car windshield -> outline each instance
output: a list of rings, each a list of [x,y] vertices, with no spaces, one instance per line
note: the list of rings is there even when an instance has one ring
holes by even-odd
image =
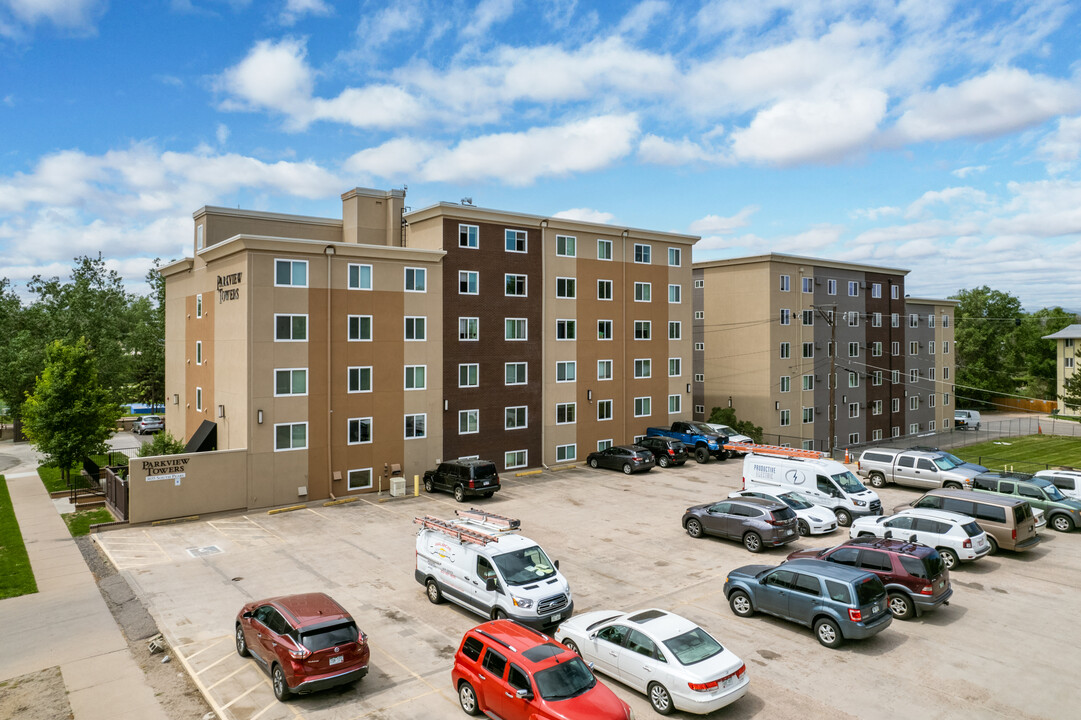
[[[933,458],[934,464],[940,469],[945,470],[949,470],[954,468],[959,465],[946,457],[940,457],[938,458]]]
[[[505,580],[509,585],[516,586],[547,578],[555,573],[555,568],[542,549],[538,545],[527,548],[494,556],[493,560]]]
[[[688,632],[663,642],[672,652],[683,666],[697,663],[723,652],[724,648],[713,638],[701,628],[697,627]]]
[[[1051,484],[1044,487],[1044,491],[1048,498],[1054,501],[1062,501],[1067,499],[1060,491],[1057,486]]]
[[[857,597],[859,605],[863,606],[871,604],[883,598],[886,594],[886,590],[881,580],[877,576],[873,575],[857,583]]]
[[[698,431],[703,434],[712,435],[716,435],[717,432],[704,423],[689,423],[690,426]]]
[[[951,453],[943,452],[943,457],[947,458],[953,462],[957,466],[962,466],[966,462]]]
[[[321,628],[313,632],[307,633],[302,632],[298,640],[304,647],[313,652],[340,645],[356,642],[359,636],[357,627],[354,623],[348,622],[325,628]]]
[[[553,667],[535,673],[534,678],[537,687],[537,691],[542,698],[549,701],[557,701],[575,697],[593,688],[597,682],[591,671],[580,658],[576,657]]]
[[[832,478],[842,490],[848,493],[853,494],[864,492],[867,490],[860,482],[849,470],[845,472],[831,476]]]
[[[940,555],[936,552],[935,554],[923,558],[923,564],[927,572],[930,579],[935,579],[945,571],[945,565]]]
[[[780,495],[779,498],[794,510],[809,509],[814,505],[801,495],[795,492],[789,492]]]

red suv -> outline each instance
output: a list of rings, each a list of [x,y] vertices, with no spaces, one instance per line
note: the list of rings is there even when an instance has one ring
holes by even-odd
[[[953,591],[949,579],[949,573],[939,553],[932,547],[900,540],[865,537],[852,539],[833,548],[800,551],[790,554],[787,559],[813,558],[850,566],[875,573],[881,579],[888,593],[888,605],[895,619],[905,620],[948,603]]]
[[[366,635],[358,629],[350,614],[324,593],[310,593],[268,599],[246,604],[236,617],[235,635],[237,652],[243,657],[252,656],[271,677],[274,693],[278,700],[286,700],[291,693],[307,693],[358,681],[368,672],[369,652]]]
[[[511,620],[494,620],[478,626],[467,632],[455,657],[452,678],[462,709],[469,715],[485,714],[505,720],[633,720],[633,714],[628,705],[595,678],[590,669],[577,654],[545,634]]]

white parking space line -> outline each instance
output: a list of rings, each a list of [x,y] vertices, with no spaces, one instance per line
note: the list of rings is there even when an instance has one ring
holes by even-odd
[[[227,709],[231,706],[259,688],[265,686],[269,685],[269,681],[264,680],[251,687],[243,693],[237,696],[221,707],[223,710]]]
[[[383,717],[383,713],[393,709],[433,695],[441,695],[441,691],[434,689],[428,692],[408,698],[392,704],[368,711],[358,715],[353,716],[348,720],[357,720],[375,715]]]
[[[264,707],[255,714],[251,716],[248,720],[256,720],[267,712],[271,709],[281,705],[276,699]]]
[[[196,674],[201,674],[223,662],[230,659],[234,657],[234,653],[230,651],[227,655],[212,663],[196,671]]]
[[[231,637],[229,636],[225,636],[215,641],[210,645],[186,657],[189,661],[195,657],[212,648]],[[200,641],[193,641],[192,643],[188,643],[184,645],[174,647],[174,650],[194,644]]]
[[[243,664],[232,672],[207,687],[208,691],[230,679],[240,673],[250,668],[248,664]]]

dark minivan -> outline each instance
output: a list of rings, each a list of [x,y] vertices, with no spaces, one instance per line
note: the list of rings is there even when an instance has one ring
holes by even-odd
[[[435,470],[426,471],[424,475],[424,488],[429,493],[438,490],[453,492],[456,501],[464,502],[466,498],[477,496],[488,498],[501,489],[498,471],[493,462],[479,459],[460,459],[440,463]]]

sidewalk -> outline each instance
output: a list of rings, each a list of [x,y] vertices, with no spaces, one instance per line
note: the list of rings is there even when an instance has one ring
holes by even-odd
[[[126,642],[107,607],[82,556],[36,473],[36,454],[24,444],[15,445],[0,441],[0,455],[17,456],[22,462],[4,472],[14,508],[38,586],[38,593],[0,601],[0,620],[5,628],[5,652],[0,655],[0,681],[59,665],[75,720],[169,720],[131,655]]]

